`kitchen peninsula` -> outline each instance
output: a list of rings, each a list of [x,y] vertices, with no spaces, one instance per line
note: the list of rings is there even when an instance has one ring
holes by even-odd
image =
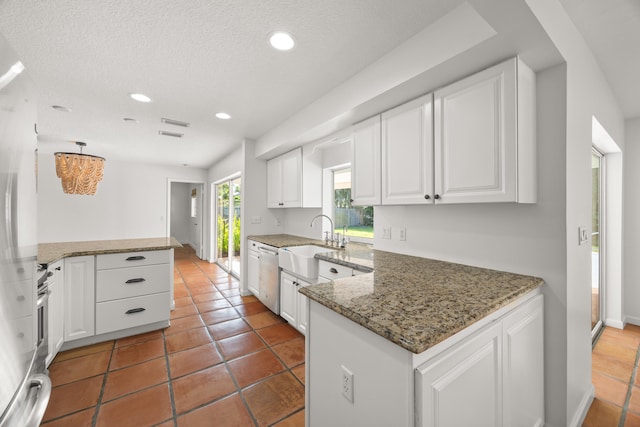
[[[51,362],[58,351],[151,331],[169,326],[170,311],[173,306],[173,248],[183,246],[173,237],[46,243],[38,245],[38,262],[49,270],[48,330],[49,352],[47,363]]]
[[[543,374],[543,300],[540,289],[544,282],[540,278],[376,250],[367,245],[351,243],[346,249],[314,255],[321,261],[369,273],[354,275],[300,288],[300,292],[308,298],[308,320],[306,346],[306,407],[307,425],[427,426],[484,425],[544,425]],[[285,235],[250,237],[276,246],[314,244],[311,240]]]

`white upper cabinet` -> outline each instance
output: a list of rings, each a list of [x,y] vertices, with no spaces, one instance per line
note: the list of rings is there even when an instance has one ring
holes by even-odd
[[[433,203],[433,119],[432,115],[433,95],[429,94],[388,111],[381,115],[382,179],[382,194],[381,201],[383,205],[429,204]],[[359,165],[361,159],[354,157]]]
[[[273,159],[267,161],[268,179],[268,207],[274,208],[291,207],[302,207],[302,149],[298,148]]]
[[[322,197],[322,158],[321,151],[315,150],[310,146],[296,148],[267,162],[267,196],[269,208],[308,207],[321,207]]]
[[[380,115],[357,124],[353,127],[352,140],[352,162],[351,166],[352,178],[352,205],[379,205],[381,201],[381,155],[380,132]]]
[[[435,193],[436,203],[516,202],[525,203],[536,203],[535,171],[536,167],[535,142],[535,74],[518,59],[513,58],[436,91],[434,99]]]

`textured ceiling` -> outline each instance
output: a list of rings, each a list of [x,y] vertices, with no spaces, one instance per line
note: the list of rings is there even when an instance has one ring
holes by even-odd
[[[62,140],[82,140],[88,143],[86,152],[136,161],[182,164],[205,167],[235,148],[243,138],[257,138],[329,90],[359,71],[457,5],[460,1],[403,0],[401,8],[396,1],[382,0],[239,0],[146,0],[0,0],[0,31],[20,56],[40,90],[38,127],[43,145]],[[276,30],[286,30],[293,34],[298,45],[290,52],[274,51],[267,43],[268,34]],[[191,122],[192,126],[184,130],[159,123],[161,116]],[[152,104],[139,104],[126,95],[132,92],[143,92],[153,99]],[[177,139],[158,135],[158,129],[185,132],[185,138]],[[221,121],[213,116],[220,110],[233,115],[232,120]],[[49,108],[55,104],[70,107],[73,113],[62,113]],[[123,122],[124,116],[138,119],[137,124]]]
[[[114,159],[207,167],[237,147],[243,138],[258,139],[462,3],[462,0],[107,0],[0,0],[0,32],[16,50],[39,89],[39,137],[41,151],[75,150],[75,146],[63,141],[79,140],[88,142],[86,152]],[[627,116],[640,115],[640,86],[634,79],[640,72],[638,0],[561,0],[593,49]],[[267,44],[268,35],[275,30],[291,31],[298,45],[290,52],[275,51]],[[494,10],[509,9],[506,2],[471,0],[481,10],[485,6]],[[192,123],[187,129],[160,124],[161,116]],[[151,104],[136,103],[127,96],[132,92],[142,92],[154,99]],[[186,133],[182,140],[158,135],[159,129]],[[232,114],[232,120],[222,121],[214,116],[219,110]],[[71,114],[52,110],[51,104],[71,107]],[[501,17],[505,25],[520,18]],[[138,123],[123,122],[124,117],[136,118]],[[525,44],[513,43],[519,54]]]

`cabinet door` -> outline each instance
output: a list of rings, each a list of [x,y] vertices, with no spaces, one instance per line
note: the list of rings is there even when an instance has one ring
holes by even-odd
[[[256,296],[260,295],[259,294],[259,254],[257,251],[249,250],[248,253],[247,288]]]
[[[381,159],[380,132],[380,115],[370,119],[358,124],[353,127],[352,142],[352,157],[351,161],[352,183],[352,205],[360,205],[365,206],[381,204]]]
[[[267,164],[267,204],[269,208],[273,208],[284,207],[284,203],[282,201],[282,171],[281,158],[277,157],[268,161]]]
[[[504,400],[504,426],[540,426],[544,424],[544,348],[543,325],[543,296],[539,295],[515,310],[504,319],[503,324]]]
[[[382,136],[382,204],[433,204],[433,130],[432,103],[433,95],[430,94],[381,114]]]
[[[502,426],[501,324],[497,323],[487,329],[438,356],[436,360],[428,361],[415,370],[416,394],[416,426],[428,427],[457,427],[461,426],[494,427]]]
[[[482,71],[435,92],[435,183],[436,203],[511,202],[516,201],[517,168],[516,77],[516,60],[514,59]]]
[[[65,258],[64,273],[64,305],[65,309],[64,324],[64,331],[65,341],[69,341],[95,335],[95,259],[93,255]]]
[[[64,341],[64,280],[63,261],[58,261],[50,266],[50,270],[54,274],[49,278],[48,322],[48,354],[46,360],[47,367],[53,361]]]
[[[307,328],[308,322],[308,315],[307,302],[308,298],[304,295],[298,292],[300,288],[311,284],[303,280],[298,279],[297,281],[298,285],[296,291],[297,307],[297,311],[296,328],[304,335],[306,335]]]
[[[282,202],[284,203],[284,207],[302,207],[302,150],[300,147],[281,156],[282,178]]]
[[[297,285],[296,278],[286,273],[282,273],[281,276],[280,303],[280,316],[284,318],[290,324],[295,327],[297,315],[296,309],[297,301]]]

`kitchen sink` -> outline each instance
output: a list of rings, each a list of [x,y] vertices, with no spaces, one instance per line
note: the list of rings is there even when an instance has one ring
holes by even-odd
[[[279,266],[284,270],[288,271],[305,278],[314,279],[318,278],[318,259],[314,258],[314,254],[321,253],[334,252],[337,250],[329,248],[312,245],[304,245],[300,246],[285,247],[279,249]]]

